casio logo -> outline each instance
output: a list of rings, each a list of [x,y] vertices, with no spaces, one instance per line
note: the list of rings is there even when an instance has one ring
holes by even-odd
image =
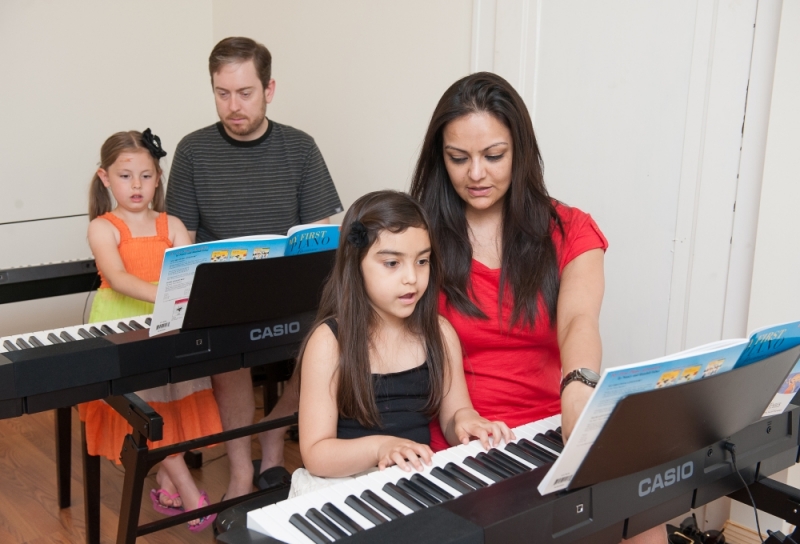
[[[268,326],[263,328],[253,329],[250,332],[250,338],[252,341],[281,336],[288,334],[296,333],[300,331],[300,323],[296,321],[284,324],[278,324],[271,327]]]
[[[674,468],[670,468],[662,474],[658,473],[652,478],[645,478],[639,482],[638,491],[639,496],[643,497],[655,491],[672,485],[677,482],[690,478],[693,474],[693,462],[689,461]]]

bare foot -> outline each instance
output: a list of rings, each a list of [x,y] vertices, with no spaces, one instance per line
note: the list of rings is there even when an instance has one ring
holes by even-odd
[[[158,501],[163,506],[170,508],[180,508],[183,503],[181,497],[178,493],[176,486],[172,482],[163,466],[159,466],[159,469],[156,475],[156,479],[160,489],[169,494],[159,493]]]

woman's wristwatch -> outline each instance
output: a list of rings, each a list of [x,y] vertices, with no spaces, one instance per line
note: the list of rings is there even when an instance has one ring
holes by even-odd
[[[563,392],[566,386],[573,381],[579,381],[589,386],[594,388],[597,384],[600,378],[600,376],[593,370],[586,368],[580,368],[571,371],[562,378],[560,388],[560,395],[563,395]]]

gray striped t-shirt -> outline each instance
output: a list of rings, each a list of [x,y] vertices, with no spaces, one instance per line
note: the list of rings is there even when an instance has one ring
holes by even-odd
[[[187,229],[197,231],[196,242],[202,242],[240,236],[267,234],[285,234],[294,225],[314,222],[342,211],[342,205],[323,158],[313,139],[304,132],[270,120],[267,132],[257,140],[244,142],[233,139],[225,131],[220,122],[189,134],[180,141],[175,152],[166,194],[167,212],[181,219]]]

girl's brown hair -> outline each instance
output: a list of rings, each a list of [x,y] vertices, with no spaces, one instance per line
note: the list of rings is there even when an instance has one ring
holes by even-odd
[[[148,149],[143,142],[142,135],[139,131],[126,131],[116,133],[109,137],[101,147],[99,167],[107,171],[117,159],[121,153],[128,152],[145,151],[152,159],[160,179],[152,202],[152,210],[159,212],[165,211],[165,204],[164,181],[161,168],[159,162]],[[113,202],[110,190],[105,187],[96,171],[90,183],[89,198],[89,217],[90,221],[113,210]]]
[[[338,327],[339,363],[336,375],[337,385],[337,406],[340,417],[355,419],[364,426],[370,428],[380,427],[381,421],[375,399],[369,356],[371,337],[379,318],[371,304],[365,288],[361,263],[383,230],[398,234],[413,226],[430,232],[427,216],[421,206],[407,194],[393,191],[378,191],[362,196],[350,208],[344,218],[333,271],[323,290],[322,298],[313,331],[328,319],[336,319]],[[439,263],[435,243],[431,238],[430,274],[428,287],[421,297],[413,312],[405,321],[408,330],[423,340],[430,374],[430,393],[425,409],[428,416],[432,417],[439,411],[447,370],[447,355],[439,324],[438,307]],[[366,244],[355,244],[348,240],[354,227],[366,230]],[[301,365],[307,338],[297,358]]]

